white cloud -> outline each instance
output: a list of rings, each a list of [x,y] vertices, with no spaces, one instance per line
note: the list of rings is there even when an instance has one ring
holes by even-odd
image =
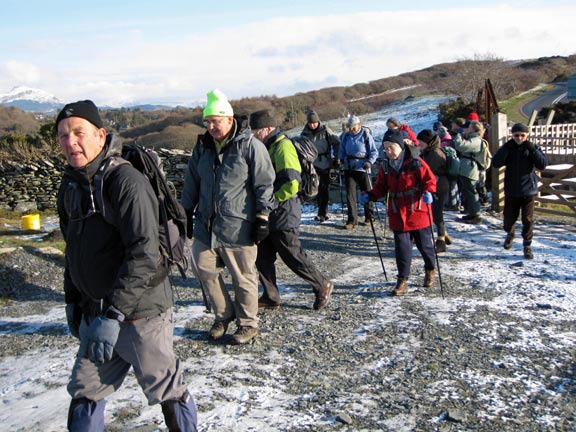
[[[36,65],[29,63],[11,60],[4,64],[0,69],[0,74],[4,75],[8,78],[19,82],[23,84],[35,84],[40,81],[41,73],[40,69]]]
[[[481,53],[490,53],[505,59],[531,58],[552,55],[569,55],[574,53],[572,43],[576,38],[571,19],[576,13],[576,6],[517,8],[501,6],[415,11],[361,13],[320,17],[285,17],[221,28],[199,34],[189,32],[187,36],[175,38],[175,34],[182,34],[182,28],[167,28],[163,35],[147,34],[145,29],[114,30],[75,38],[62,38],[56,43],[47,39],[42,45],[48,49],[37,61],[20,62],[10,61],[7,65],[20,65],[20,72],[8,72],[6,64],[0,71],[0,86],[11,80],[15,86],[21,78],[35,84],[64,100],[71,100],[89,96],[101,104],[113,104],[142,101],[160,101],[185,104],[202,99],[210,88],[219,87],[231,98],[265,94],[285,95],[330,85],[345,85],[382,78]]]

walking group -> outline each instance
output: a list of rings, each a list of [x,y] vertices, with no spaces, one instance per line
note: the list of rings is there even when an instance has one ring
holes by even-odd
[[[157,190],[135,166],[121,162],[122,144],[116,136],[107,133],[95,104],[88,100],[67,104],[58,114],[55,127],[60,148],[68,163],[57,198],[60,224],[66,243],[64,283],[67,322],[71,333],[81,341],[67,389],[72,398],[68,415],[69,431],[103,431],[106,398],[121,386],[131,367],[150,405],[160,404],[169,431],[197,431],[196,406],[183,378],[182,366],[173,349],[173,295],[163,260],[162,227]],[[239,117],[221,90],[210,91],[202,114],[206,132],[199,136],[187,166],[180,202],[186,214],[187,234],[191,241],[191,269],[198,280],[215,317],[207,335],[214,340],[227,340],[234,344],[247,344],[259,335],[258,309],[278,309],[282,303],[276,268],[278,256],[288,268],[311,286],[313,296],[312,309],[319,311],[329,304],[334,285],[329,276],[318,270],[300,243],[302,165],[297,147],[282,129],[274,110],[261,110]],[[379,150],[369,128],[355,114],[348,117],[339,136],[321,122],[318,112],[309,111],[301,136],[313,142],[318,154],[314,166],[319,179],[316,221],[321,224],[329,219],[331,172],[336,169],[341,189],[345,189],[347,209],[344,227],[352,236],[359,223],[358,205],[363,206],[364,224],[371,224],[374,234],[375,201],[385,200],[398,272],[393,296],[407,293],[414,244],[424,259],[424,287],[432,286],[440,252],[452,243],[443,219],[443,211],[463,208],[462,223],[481,224],[479,182],[490,161],[481,121],[456,119],[451,130],[439,123],[417,134],[396,118],[390,118]],[[535,169],[545,169],[546,159],[539,147],[529,141],[529,127],[517,123],[512,129],[512,138],[496,152],[491,162],[493,168],[505,167],[504,249],[512,248],[517,218],[522,212],[524,257],[532,258],[534,196],[538,190]],[[226,268],[233,284],[230,292],[222,275]],[[237,325],[234,334],[226,336],[231,322]],[[452,157],[445,147],[453,148],[460,158]],[[377,177],[372,185],[372,172],[377,167]],[[456,175],[451,163],[459,162]],[[438,232],[434,242],[433,224]]]

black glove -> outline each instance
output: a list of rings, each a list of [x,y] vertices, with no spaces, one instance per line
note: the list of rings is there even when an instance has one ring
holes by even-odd
[[[269,234],[269,224],[268,220],[257,216],[254,225],[254,237],[255,243],[259,243],[266,238]]]
[[[533,152],[535,149],[535,144],[530,141],[525,141],[524,145],[525,145],[529,152]]]
[[[87,355],[88,359],[95,363],[102,363],[111,360],[115,346],[117,342],[120,329],[120,322],[124,322],[124,315],[117,309],[111,306],[106,311],[104,315],[98,317],[90,323],[85,335],[87,343]]]
[[[68,327],[70,332],[73,337],[80,338],[79,333],[79,327],[81,322],[82,316],[82,311],[80,307],[76,304],[66,304],[66,308],[65,308]]]
[[[369,161],[367,161],[363,163],[362,168],[366,171],[370,170],[372,165]]]
[[[193,235],[193,215],[192,211],[188,210],[186,210],[187,221],[186,228],[186,232],[188,239],[192,239]]]

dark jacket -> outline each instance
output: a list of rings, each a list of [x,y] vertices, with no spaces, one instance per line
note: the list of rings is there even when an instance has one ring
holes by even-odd
[[[325,170],[329,170],[332,165],[332,159],[338,156],[338,151],[340,143],[339,137],[328,127],[320,123],[317,128],[313,130],[308,127],[307,123],[300,134],[312,140],[318,152],[318,156],[314,162],[314,166],[318,169]]]
[[[274,205],[272,184],[274,179],[274,171],[265,146],[246,128],[239,128],[235,120],[234,128],[222,150],[217,154],[213,138],[208,132],[201,136],[193,151],[186,170],[181,201],[186,210],[194,213],[194,238],[200,241],[211,248],[224,247],[250,246],[254,244],[254,222],[257,214],[269,214]]]
[[[492,167],[499,168],[505,165],[504,192],[506,196],[517,198],[536,195],[538,191],[538,177],[534,169],[543,170],[547,165],[547,161],[546,157],[538,146],[528,142],[524,142],[519,145],[512,139],[505,143],[494,155],[492,159]]]
[[[446,155],[441,147],[441,141],[440,137],[436,135],[426,148],[421,150],[420,156],[429,166],[433,173],[437,176],[446,176]]]
[[[85,311],[94,309],[95,305],[102,309],[112,305],[125,314],[127,319],[133,319],[153,316],[170,308],[173,302],[170,286],[165,279],[154,287],[149,283],[155,275],[160,261],[158,226],[158,203],[149,181],[137,170],[127,163],[105,170],[108,159],[121,154],[121,141],[109,134],[105,147],[97,158],[85,167],[78,169],[68,166],[65,171],[58,196],[57,206],[60,219],[60,225],[66,244],[64,287],[66,303],[80,304]],[[106,197],[107,220],[115,220],[113,226],[105,220],[97,203],[104,201],[93,198],[100,193]],[[94,190],[94,174],[104,168],[102,192]]]
[[[275,171],[274,190],[274,196],[276,204],[276,208],[270,213],[269,219],[270,231],[283,231],[298,228],[301,221],[301,203],[298,194],[301,178],[301,167],[296,150],[291,140],[281,131],[278,128],[265,139],[265,144],[268,149],[271,161]]]

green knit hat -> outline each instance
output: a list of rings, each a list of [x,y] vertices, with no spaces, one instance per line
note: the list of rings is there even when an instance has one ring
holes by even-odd
[[[228,101],[227,97],[218,89],[215,89],[207,93],[207,103],[203,111],[203,119],[210,116],[229,117],[233,116],[233,111],[232,107]]]

